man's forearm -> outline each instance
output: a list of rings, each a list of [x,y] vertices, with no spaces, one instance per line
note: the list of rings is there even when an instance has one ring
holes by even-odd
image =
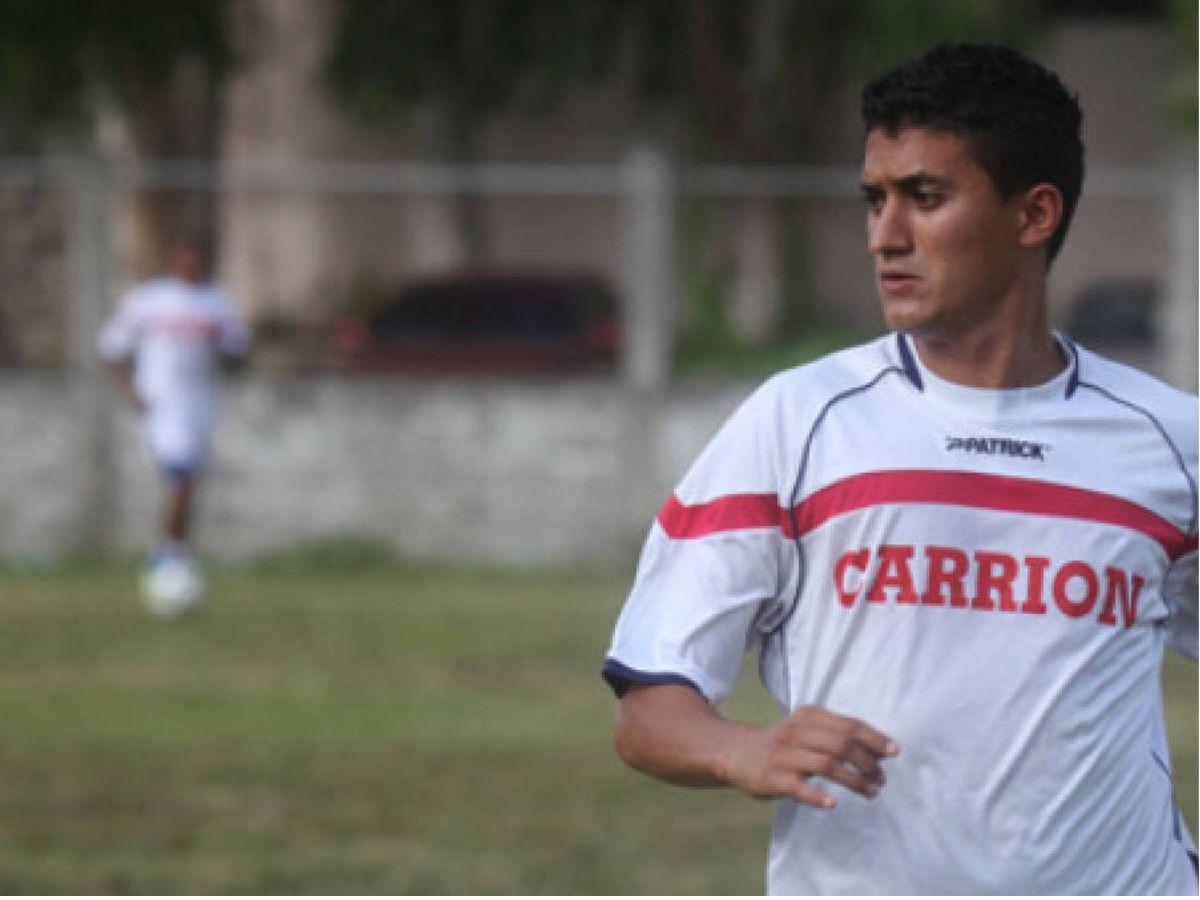
[[[145,408],[145,401],[140,395],[134,383],[131,366],[126,363],[111,363],[107,365],[111,372],[120,394],[139,412]]]
[[[627,764],[653,776],[677,784],[698,787],[732,786],[755,798],[787,797],[818,808],[831,809],[837,804],[834,796],[810,781],[815,775],[869,798],[876,796],[886,782],[881,761],[900,752],[894,740],[864,722],[814,706],[803,706],[771,726],[759,727],[724,719],[695,689],[676,685],[633,687],[621,700],[614,728],[614,742],[618,753]]]
[[[619,706],[614,731],[614,742],[618,755],[629,765],[652,776],[677,784],[695,787],[730,786],[729,759],[733,747],[753,727],[723,718],[698,691],[683,686],[663,685],[643,688],[635,687],[623,698]]]

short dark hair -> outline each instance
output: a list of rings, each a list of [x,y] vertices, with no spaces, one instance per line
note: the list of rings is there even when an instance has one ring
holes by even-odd
[[[206,261],[211,261],[216,247],[212,230],[206,227],[189,224],[177,227],[171,232],[170,246],[172,250],[187,248],[197,251]]]
[[[946,131],[965,138],[975,160],[987,171],[1002,198],[1043,182],[1056,186],[1063,196],[1063,218],[1048,245],[1049,262],[1055,258],[1065,238],[1083,184],[1084,150],[1081,135],[1082,114],[1078,103],[1055,74],[1012,48],[987,44],[941,44],[868,85],[862,94],[862,114],[867,133],[879,127],[891,135],[908,126]]]

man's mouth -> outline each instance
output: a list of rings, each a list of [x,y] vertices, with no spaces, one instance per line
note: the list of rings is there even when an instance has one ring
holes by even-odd
[[[904,295],[912,292],[920,280],[916,275],[902,272],[879,272],[878,279],[881,289],[886,293],[892,295]]]

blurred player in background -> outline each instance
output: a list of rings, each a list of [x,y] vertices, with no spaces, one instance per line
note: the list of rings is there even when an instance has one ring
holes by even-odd
[[[659,514],[647,542],[603,672],[620,699],[614,735],[619,755],[636,768],[676,784],[733,787],[757,798],[779,798],[768,868],[769,891],[790,894],[1197,894],[1195,847],[1174,803],[1159,684],[1163,645],[1197,658],[1197,411],[1195,398],[1077,346],[1048,327],[1047,271],[1063,241],[1082,185],[1081,110],[1054,74],[1006,47],[961,45],[937,48],[869,86],[863,98],[866,150],[862,176],[869,246],[890,335],[775,376],[747,400],[709,444]],[[758,649],[761,677],[786,714],[767,728],[732,721],[716,712],[750,647]]]
[[[248,351],[249,333],[228,297],[211,282],[212,251],[209,236],[190,234],[176,239],[170,251],[169,273],[132,288],[99,335],[99,350],[115,377],[120,392],[141,416],[148,445],[168,484],[158,546],[151,555],[149,569],[185,561],[193,566],[191,540],[195,493],[209,454],[216,417],[221,369],[234,366]]]

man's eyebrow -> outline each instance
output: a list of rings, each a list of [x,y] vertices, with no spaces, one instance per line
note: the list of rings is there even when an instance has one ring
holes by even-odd
[[[896,185],[903,190],[915,190],[925,188],[936,188],[945,189],[953,183],[950,179],[921,171],[912,174],[896,180]]]
[[[860,188],[863,193],[877,192],[884,189],[886,185],[890,184],[903,191],[908,192],[929,188],[940,189],[947,189],[953,184],[952,180],[947,178],[923,171],[919,171],[898,179],[893,180],[885,179],[875,180],[864,178],[860,180]]]

